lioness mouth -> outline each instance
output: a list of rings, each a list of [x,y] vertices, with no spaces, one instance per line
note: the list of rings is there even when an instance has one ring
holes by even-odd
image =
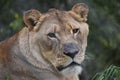
[[[76,66],[80,66],[82,65],[75,62],[72,62],[72,63],[66,66],[60,66],[56,68],[60,71],[61,71],[69,67]]]

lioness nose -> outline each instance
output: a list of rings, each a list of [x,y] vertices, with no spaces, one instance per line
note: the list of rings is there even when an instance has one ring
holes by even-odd
[[[72,58],[76,57],[75,56],[79,51],[79,50],[76,44],[70,43],[66,43],[68,44],[64,44],[64,54]]]

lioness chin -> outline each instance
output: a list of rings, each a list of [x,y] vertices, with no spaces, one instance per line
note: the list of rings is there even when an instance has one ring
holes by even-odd
[[[34,9],[24,12],[23,18],[25,25],[25,27],[19,32],[12,37],[0,43],[0,80],[51,80],[79,80],[77,76],[81,73],[81,69],[80,65],[84,59],[85,51],[87,44],[87,38],[89,30],[86,21],[87,21],[88,7],[83,3],[78,3],[69,11],[63,11],[55,9],[51,9],[46,13],[42,13],[37,10]]]

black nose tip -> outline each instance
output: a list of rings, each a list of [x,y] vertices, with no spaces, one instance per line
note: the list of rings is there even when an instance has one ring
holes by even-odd
[[[79,50],[76,44],[70,43],[66,43],[68,44],[64,44],[64,54],[72,58],[76,57],[75,56],[79,51]]]
[[[74,52],[70,53],[71,52],[67,53],[64,52],[64,54],[72,58],[76,57],[74,56],[79,52],[78,51]]]

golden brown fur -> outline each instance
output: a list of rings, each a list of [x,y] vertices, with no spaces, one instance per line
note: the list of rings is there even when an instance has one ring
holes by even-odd
[[[84,59],[85,51],[87,44],[87,38],[89,30],[86,21],[87,21],[88,7],[83,3],[79,3],[74,6],[73,6],[72,10],[68,11],[61,11],[56,9],[52,9],[48,11],[49,12],[43,14],[37,10],[34,9],[26,11],[24,14],[23,19],[26,27],[25,27],[18,33],[9,39],[4,41],[0,43],[0,80],[5,80],[7,76],[8,77],[12,80],[78,80],[78,76],[81,72],[81,67],[80,65]]]

